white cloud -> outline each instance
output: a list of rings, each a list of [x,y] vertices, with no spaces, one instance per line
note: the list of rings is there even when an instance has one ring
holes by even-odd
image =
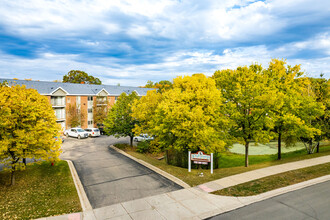
[[[173,39],[208,40],[216,41],[223,40],[251,40],[254,36],[269,35],[285,27],[285,20],[275,14],[279,13],[273,2],[252,1],[226,0],[222,1],[212,0],[203,2],[197,1],[186,1],[164,0],[160,1],[142,0],[128,0],[124,1],[116,0],[109,1],[105,0],[87,1],[40,1],[36,0],[32,1],[17,0],[13,1],[0,1],[0,21],[10,33],[28,37],[50,37],[56,32],[56,36],[75,36],[86,31],[93,31],[93,34],[104,34],[109,35],[126,31],[135,35],[161,36]],[[236,5],[239,8],[231,8]]]
[[[226,49],[217,54],[213,51],[186,51],[170,54],[162,61],[149,64],[121,64],[120,59],[116,58],[94,58],[92,63],[85,62],[83,58],[78,55],[71,54],[67,55],[50,53],[46,53],[40,54],[38,58],[32,59],[23,58],[2,53],[0,53],[0,78],[21,78],[19,79],[29,78],[41,80],[48,80],[62,79],[63,75],[73,69],[77,69],[82,70],[102,80],[104,84],[116,85],[118,82],[122,85],[139,86],[144,85],[148,80],[157,81],[165,79],[170,80],[179,75],[190,75],[196,73],[203,73],[210,76],[217,70],[222,69],[234,69],[240,66],[249,65],[256,62],[266,67],[272,58],[282,58],[276,56],[276,50],[270,50],[262,45],[260,46],[242,47],[238,48]],[[328,79],[330,75],[330,56],[319,58],[311,60],[307,59],[287,59],[289,65],[301,64],[303,70],[311,76],[318,77],[320,73],[324,73]]]
[[[303,41],[299,41],[285,44],[281,46],[274,51],[277,55],[284,57],[293,56],[301,51],[306,50],[312,51],[312,50],[316,51],[320,54],[330,55],[330,33],[326,32],[325,33],[321,33],[309,39],[307,39]]]
[[[129,28],[127,32],[129,36],[130,35],[134,38],[136,38],[147,35],[150,35],[151,33],[147,27],[139,25],[133,25],[133,26]]]
[[[330,1],[321,1],[317,3],[307,0],[279,0],[265,1],[243,0],[193,0],[189,1],[167,0],[154,1],[150,0],[83,0],[79,1],[67,0],[42,1],[38,0],[25,1],[21,0],[2,0],[0,4],[0,28],[7,35],[20,39],[25,42],[38,44],[39,40],[43,40],[41,48],[31,48],[29,52],[36,51],[33,58],[25,58],[0,52],[0,77],[44,79],[59,79],[71,69],[80,69],[98,77],[108,84],[142,85],[148,80],[170,79],[178,75],[202,72],[211,75],[216,69],[235,68],[240,65],[250,65],[253,61],[267,66],[271,58],[294,57],[287,60],[291,64],[302,64],[303,69],[315,76],[322,72],[329,75],[330,59],[330,35],[326,27],[321,32],[312,33],[308,40],[304,35],[299,39],[294,39],[297,35],[294,28],[305,23],[313,27],[328,20],[330,13]],[[301,58],[294,58],[296,54],[306,50],[313,50],[322,55],[315,59]],[[54,39],[58,41],[65,40],[74,48],[72,52],[60,43],[52,44]],[[112,82],[107,77],[117,78]],[[140,63],[142,59],[148,62]]]
[[[80,40],[81,43],[86,45],[89,46],[96,47],[94,46],[99,46],[100,44],[100,42],[96,41],[84,40]]]
[[[240,8],[231,8],[233,9],[222,8],[210,10],[209,14],[208,23],[206,29],[212,34],[216,37],[227,40],[233,39],[234,40],[242,40],[244,41],[251,40],[253,36],[258,36],[269,35],[275,32],[284,27],[284,24],[274,16],[271,12],[269,4],[262,2],[256,2]]]
[[[324,33],[316,36],[311,39],[308,39],[308,40],[295,43],[292,45],[295,49],[302,50],[306,49],[323,51],[328,55],[330,55],[330,34],[328,33]]]

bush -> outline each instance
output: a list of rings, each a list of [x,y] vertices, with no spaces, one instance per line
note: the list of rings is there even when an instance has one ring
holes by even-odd
[[[137,145],[137,147],[136,151],[140,153],[144,153],[149,152],[150,148],[150,141],[141,141],[143,142],[139,142]]]
[[[171,149],[168,149],[166,152],[166,160],[167,164],[180,167],[187,168],[188,166],[188,152],[186,151],[179,151]]]

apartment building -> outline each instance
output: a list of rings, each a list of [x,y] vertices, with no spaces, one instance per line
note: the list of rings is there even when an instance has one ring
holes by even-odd
[[[55,82],[25,80],[4,79],[0,79],[0,82],[7,81],[9,85],[15,84],[18,85],[24,85],[28,88],[35,89],[42,95],[47,97],[53,108],[57,119],[57,123],[61,124],[63,129],[68,129],[68,115],[67,113],[69,106],[74,106],[85,117],[81,126],[83,128],[96,127],[93,117],[93,111],[95,110],[95,106],[100,106],[105,105],[107,109],[111,107],[122,93],[130,94],[135,91],[139,97],[146,95],[147,91],[154,89],[146,88],[122,86],[102,85],[79,84]]]

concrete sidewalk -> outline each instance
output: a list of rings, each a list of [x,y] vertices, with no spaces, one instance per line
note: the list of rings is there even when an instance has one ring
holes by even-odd
[[[213,181],[203,184],[199,185],[198,188],[206,192],[211,192],[219,190],[243,183],[269,176],[289,171],[313,166],[330,162],[330,155],[326,156],[309,159],[293,162],[268,167],[250,171],[244,173],[238,174]]]
[[[121,203],[96,209],[74,214],[43,218],[48,220],[53,219],[108,219],[203,219],[229,211],[266,199],[288,192],[326,181],[330,181],[330,175],[326,176],[278,189],[255,196],[243,197],[235,197],[219,196],[208,193],[210,192],[239,184],[268,176],[274,175],[280,173],[330,162],[330,155],[316,158],[278,165],[260,169],[224,178],[203,184],[193,188],[184,189],[136,200]]]

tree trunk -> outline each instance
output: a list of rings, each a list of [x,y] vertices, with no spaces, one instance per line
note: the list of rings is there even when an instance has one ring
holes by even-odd
[[[313,145],[312,138],[309,142],[309,149],[308,154],[312,154],[313,152],[312,151],[313,147],[312,143]]]
[[[168,151],[167,149],[166,152],[166,163],[169,164]]]
[[[319,153],[319,146],[320,142],[318,142],[317,145],[317,151],[315,152]]]
[[[26,158],[23,158],[23,162],[26,167]]]
[[[130,146],[133,147],[133,136],[130,136]]]
[[[280,131],[278,138],[278,160],[281,160],[281,133]]]
[[[249,142],[246,141],[245,144],[245,167],[248,167],[249,164],[248,159],[248,154]]]
[[[11,186],[14,186],[15,184],[15,171],[12,171],[11,174]]]

